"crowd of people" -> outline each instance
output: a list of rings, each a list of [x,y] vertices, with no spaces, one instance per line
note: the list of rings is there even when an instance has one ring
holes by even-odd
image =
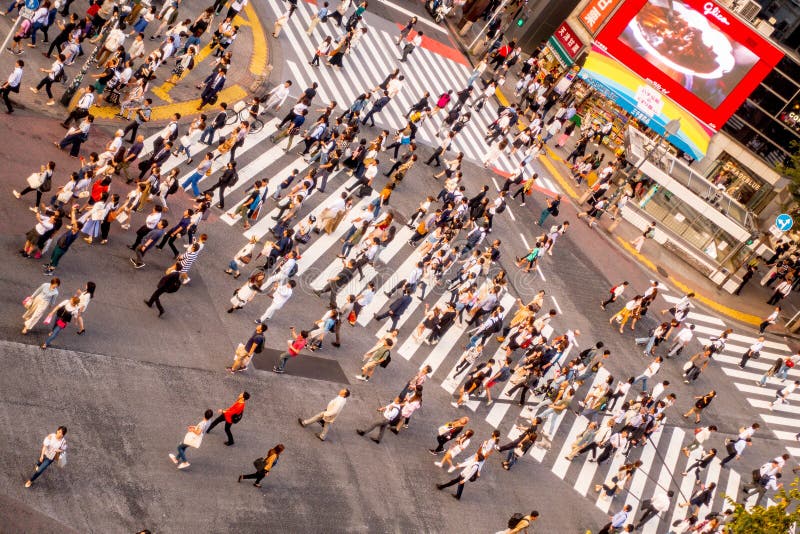
[[[636,339],[647,359],[640,374],[614,377],[606,371],[612,354],[600,340],[578,354],[570,354],[580,331],[554,326],[559,313],[545,305],[545,290],[508,308],[500,303],[509,293],[509,275],[498,262],[510,246],[490,237],[494,223],[515,198],[522,206],[535,189],[534,162],[552,139],[562,148],[575,130],[580,138],[570,157],[578,181],[597,161],[584,155],[590,140],[604,133],[596,124],[581,130],[570,119],[577,111],[570,97],[553,91],[555,79],[535,54],[522,63],[515,92],[518,101],[493,112],[485,105],[521,58],[519,47],[496,31],[484,41],[485,54],[464,85],[434,96],[426,93],[404,113],[407,123],[395,131],[366,129],[404,87],[401,67],[342,109],[335,102],[316,104],[316,82],[290,100],[291,79],[236,107],[248,113],[228,132],[231,103],[217,101],[233,56],[230,47],[237,35],[236,17],[248,0],[217,1],[195,19],[179,17],[180,1],[168,0],[159,7],[116,0],[92,1],[84,16],[69,12],[71,2],[43,2],[44,11],[16,41],[15,54],[25,52],[20,43],[55,24],[61,29],[46,55],[57,54],[52,68],[34,91],[45,88],[52,103],[51,87],[93,38],[100,44],[95,75],[62,125],[70,130],[58,144],[79,160],[67,179],[53,184],[59,169],[51,161],[29,176],[17,199],[35,192],[32,223],[19,254],[29,259],[46,259],[42,274],[52,277],[26,297],[23,334],[41,333],[40,322],[51,327],[40,347],[46,350],[73,321],[84,334],[84,318],[97,287],[92,281],[59,302],[60,282],[55,271],[79,237],[87,243],[77,254],[103,254],[114,237],[123,237],[137,219],[135,235],[128,238],[133,268],[146,268],[145,260],[169,246],[170,266],[144,304],[165,314],[160,298],[191,283],[190,270],[210,241],[202,230],[212,209],[225,209],[225,191],[239,180],[236,152],[262,114],[289,108],[271,138],[304,155],[309,166],[288,175],[256,178],[233,214],[249,228],[274,207],[273,225],[266,241],[253,236],[225,266],[227,275],[247,278],[234,292],[228,313],[235,313],[256,299],[270,301],[249,338],[237,346],[227,372],[243,372],[264,348],[273,317],[289,302],[303,274],[302,256],[318,238],[345,225],[338,271],[314,291],[326,304],[319,320],[304,317],[308,327],[293,329],[272,371],[281,375],[302,352],[320,350],[331,336],[334,349],[343,345],[346,323],[355,329],[378,289],[371,280],[357,293],[347,294],[348,285],[368,268],[382,264],[381,255],[405,224],[416,263],[386,294],[389,303],[371,319],[387,323],[386,333],[364,356],[358,380],[366,383],[389,366],[402,319],[416,297],[425,304],[424,320],[410,327],[417,342],[435,346],[454,326],[464,330],[464,350],[452,379],[460,381],[450,414],[441,414],[442,425],[431,431],[436,466],[456,475],[436,488],[456,487],[454,496],[461,500],[466,484],[480,479],[488,458],[497,452],[503,469],[510,470],[534,447],[548,448],[562,418],[573,410],[587,425],[571,445],[568,461],[588,452],[598,464],[619,456],[624,459],[615,477],[594,489],[609,498],[626,491],[641,462],[627,458],[666,424],[678,401],[668,381],[655,378],[670,358],[678,358],[694,338],[688,317],[693,295],[688,293],[646,337]],[[149,121],[152,102],[146,91],[159,68],[173,58],[170,79],[177,84],[194,68],[194,56],[208,38],[218,59],[201,85],[199,109],[215,105],[209,116],[200,115],[187,122],[175,113],[148,147],[138,129]],[[717,448],[707,448],[717,427],[701,423],[701,414],[717,395],[714,390],[684,401],[698,426],[684,454],[692,459],[696,490],[682,504],[689,512],[675,532],[717,533],[732,516],[728,509],[698,517],[700,506],[711,502],[716,487],[700,483],[700,474],[717,456]],[[473,192],[467,191],[458,134],[476,113],[496,113],[485,135],[488,147],[482,163],[491,168],[502,154],[524,153],[520,166],[497,189],[488,184]],[[367,29],[363,19],[367,4],[343,0],[335,10],[320,2],[312,27],[333,20],[341,29],[339,39],[325,39],[309,63],[339,66]],[[409,379],[396,382],[401,391],[356,432],[380,444],[386,429],[401,434],[422,404],[423,388],[432,368],[424,366]],[[392,196],[413,194],[402,181],[422,157],[415,137],[423,121],[435,122],[440,141],[424,164],[443,169],[433,177],[442,182],[438,195],[423,196],[415,210],[403,215],[391,207]],[[480,442],[460,408],[472,399],[491,405],[507,384],[506,399],[514,399],[519,391],[520,421],[506,440],[496,430]],[[179,470],[189,467],[186,449],[200,447],[204,435],[223,422],[228,446],[235,444],[231,429],[240,422],[250,393],[242,392],[232,406],[217,413],[207,410],[198,424],[190,426],[171,458]],[[557,241],[570,229],[568,220],[545,227],[548,217],[559,217],[560,196],[546,199],[533,248],[512,253],[517,268],[529,273],[551,254]],[[94,120],[89,108],[102,102],[117,106],[130,123],[115,132],[102,153],[80,154]],[[661,486],[653,498],[641,501],[642,516],[636,522],[629,506],[620,507],[600,532],[631,532],[670,507],[675,493]],[[621,154],[598,173],[585,217],[594,221],[626,192],[606,197],[616,171],[626,167]],[[655,282],[617,309],[609,322],[622,334],[646,316],[660,289]],[[782,485],[779,481],[788,456],[767,460],[743,489],[760,497]],[[693,383],[724,346],[731,332],[725,330],[689,358],[683,370],[687,385]],[[299,426],[322,425],[316,437],[324,442],[352,392],[344,388],[320,413],[298,420]],[[35,474],[25,484],[28,488],[53,461],[66,462],[65,426],[45,438]],[[747,424],[724,445],[723,466],[740,459],[760,425]],[[278,443],[254,462],[256,472],[238,476],[260,486],[286,449]],[[401,63],[422,43],[413,18],[400,31]],[[329,181],[342,174],[354,179],[345,193],[317,202]],[[781,360],[764,378],[783,381],[800,356]],[[520,532],[539,517],[537,511],[512,517],[505,532]],[[10,113],[9,93],[18,90],[24,63],[21,59],[2,92]],[[601,309],[617,305],[631,285],[624,281],[612,288]],[[290,1],[288,11],[277,18],[272,36],[278,37],[297,7]],[[431,305],[430,295],[450,294],[446,305]],[[784,402],[798,382],[779,391],[776,403]],[[194,170],[181,182],[180,164]],[[754,345],[743,362],[761,349]],[[58,9],[69,21],[56,21]]]

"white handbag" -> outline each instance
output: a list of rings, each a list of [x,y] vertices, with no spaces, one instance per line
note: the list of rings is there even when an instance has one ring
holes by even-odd
[[[41,186],[44,182],[44,173],[37,172],[32,174],[27,178],[27,182],[30,188],[35,189]]]
[[[202,434],[196,434],[192,431],[188,431],[183,440],[183,443],[191,447],[195,448],[199,448],[201,444],[202,440]]]
[[[58,455],[57,464],[59,468],[64,468],[67,464],[67,460],[66,451],[62,452]]]

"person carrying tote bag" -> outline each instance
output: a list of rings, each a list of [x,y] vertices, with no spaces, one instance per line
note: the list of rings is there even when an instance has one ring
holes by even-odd
[[[178,469],[185,469],[191,465],[186,458],[185,452],[188,447],[199,448],[202,442],[204,436],[209,426],[214,415],[213,409],[205,410],[203,419],[196,425],[187,427],[187,432],[180,444],[177,447],[177,455],[170,453],[169,456],[172,462],[176,465]]]

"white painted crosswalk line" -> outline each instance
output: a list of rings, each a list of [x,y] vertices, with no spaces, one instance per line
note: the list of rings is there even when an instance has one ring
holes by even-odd
[[[457,343],[462,334],[466,332],[467,326],[456,323],[448,330],[422,363],[421,366],[429,365],[432,369],[430,376],[432,376],[443,362],[452,349],[457,346],[459,348],[455,352],[460,356],[463,351],[463,344]],[[442,387],[450,393],[454,393],[458,387],[460,380],[458,382],[452,379],[454,370],[447,374],[447,379],[442,383]],[[500,301],[501,306],[507,309],[513,304],[514,298],[507,294]],[[460,375],[462,380],[468,371],[466,371]]]
[[[683,499],[691,495],[695,484],[695,478],[694,471],[690,471],[686,476],[680,476],[680,474],[676,474],[676,480],[680,480],[680,487],[676,495],[677,500]],[[673,513],[668,524],[672,524],[677,521],[682,520],[686,517],[687,509],[684,507],[674,506]],[[691,452],[689,457],[683,467],[684,472],[702,455],[701,448],[698,447]]]
[[[685,432],[678,427],[674,427],[669,440],[668,447],[661,461],[661,470],[657,482],[657,486],[654,494],[668,491],[671,487],[671,481],[675,473],[675,468],[685,434]],[[656,534],[660,521],[660,516],[658,521],[649,521],[642,529],[643,534]]]
[[[787,417],[779,415],[772,415],[768,413],[764,413],[759,415],[766,423],[774,425],[781,425],[787,427],[794,428],[800,430],[800,419],[792,417]],[[777,408],[772,414],[778,414],[782,413]]]
[[[729,468],[727,481],[724,493],[732,499],[736,500],[738,496],[740,481],[741,483],[741,478],[737,471]],[[726,501],[720,509],[724,511],[730,507]]]
[[[358,321],[362,326],[366,326],[372,319],[372,315],[383,309],[383,307],[391,299],[384,294],[394,288],[400,281],[405,279],[412,271],[421,258],[416,247],[408,256],[405,260],[376,292],[375,296],[370,304],[363,309]],[[404,313],[401,319],[407,318],[408,314]],[[376,333],[376,337],[380,337],[383,335]],[[386,322],[390,321],[387,317]]]
[[[775,398],[775,392],[778,390],[768,387],[761,387],[754,384],[743,384],[740,382],[734,382],[734,384],[738,390],[749,395],[757,395],[771,400]],[[800,394],[796,393],[789,393],[789,402],[800,401]],[[777,379],[774,384],[779,386]],[[768,382],[766,383],[772,385]]]
[[[227,189],[226,195],[241,188],[249,189],[249,180],[268,167],[270,163],[276,161],[283,153],[283,148],[275,146],[270,149],[259,156],[244,167],[238,173],[239,179],[234,186]],[[242,218],[234,212],[249,198],[245,196],[231,207],[219,218],[227,224],[232,226]],[[302,165],[306,165],[301,157],[296,159],[286,166],[275,173],[278,177],[289,172],[293,169]],[[215,190],[215,197],[219,196]],[[267,197],[271,193],[267,190]],[[273,187],[278,187],[276,182]],[[263,204],[262,210],[266,209]],[[268,201],[266,198],[264,204]]]
[[[755,385],[755,381],[760,379],[763,373],[744,370],[737,367],[732,368],[721,366],[723,373],[738,380],[743,380],[745,383],[735,382],[736,387],[751,394],[774,396],[776,389],[772,389],[768,387],[761,388]],[[788,381],[781,383],[780,380],[774,377],[768,377],[767,382],[770,386],[775,387],[779,389],[787,385]],[[790,400],[800,400],[800,394],[792,393],[789,397]],[[748,363],[747,368],[750,368],[752,361]],[[757,388],[759,390],[751,389],[751,383],[753,388]]]
[[[634,475],[628,490],[628,495],[624,503],[632,507],[629,517],[635,517],[638,511],[646,483],[649,475],[649,471],[654,463],[656,450],[663,434],[664,427],[662,426],[652,434],[650,439],[645,446],[640,458],[642,465]]]
[[[709,466],[705,482],[706,487],[713,483],[719,485],[719,479],[721,472],[721,461],[714,460]],[[710,501],[711,505],[705,505],[701,506],[698,513],[698,517],[703,518],[712,510],[715,498],[720,492],[718,487],[715,489]]]
[[[300,67],[293,61],[287,60],[286,64],[292,76],[293,85],[296,85],[300,92],[301,93],[315,81],[314,78],[309,76],[309,73]],[[317,89],[317,97],[323,102],[328,102],[333,99],[329,97],[328,88],[322,88],[318,86]]]
[[[272,132],[272,128],[266,125],[260,132],[248,134],[245,138],[243,145],[237,151],[237,158],[248,152],[270,136]],[[226,167],[229,157],[229,153],[226,153],[214,161],[211,168],[212,173],[211,176],[204,176],[199,181],[201,184],[205,182],[207,184],[215,179],[213,175],[222,170]],[[181,186],[187,178],[195,172],[193,167],[178,179]]]
[[[402,345],[398,348],[398,353],[403,356],[406,360],[410,360],[423,343],[423,340],[426,339],[430,332],[427,328],[424,333],[418,338],[411,334]],[[445,310],[446,306],[449,301],[449,292],[444,292],[439,298],[430,308],[430,311],[438,307],[441,310]]]
[[[259,221],[244,232],[244,236],[248,239],[254,235],[257,239],[261,239],[277,222],[271,218],[279,213],[279,209],[277,206],[265,215],[262,215]],[[342,192],[345,192],[348,182],[342,184],[327,198],[336,198],[334,195],[340,196]],[[318,215],[324,209],[326,201],[323,201],[316,204],[314,208],[310,214]],[[338,178],[345,176],[344,172],[340,170],[330,176],[328,183],[330,185]],[[316,198],[320,193],[314,188],[306,197],[303,202],[304,204],[312,198]],[[303,217],[307,218],[308,214]]]

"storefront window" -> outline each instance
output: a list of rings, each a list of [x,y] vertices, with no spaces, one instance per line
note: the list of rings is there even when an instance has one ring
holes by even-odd
[[[715,167],[708,175],[708,180],[715,185],[723,187],[726,193],[750,209],[754,208],[771,189],[770,185],[756,176],[729,155],[723,152],[719,158]]]
[[[637,205],[652,217],[663,227],[715,263],[727,262],[723,265],[726,269],[738,268],[734,263],[741,260],[737,258],[727,261],[728,257],[737,244],[736,240],[726,232],[720,229],[709,220],[662,186],[657,185],[657,191],[651,195],[647,194],[642,198],[649,199],[645,202],[638,202]]]

